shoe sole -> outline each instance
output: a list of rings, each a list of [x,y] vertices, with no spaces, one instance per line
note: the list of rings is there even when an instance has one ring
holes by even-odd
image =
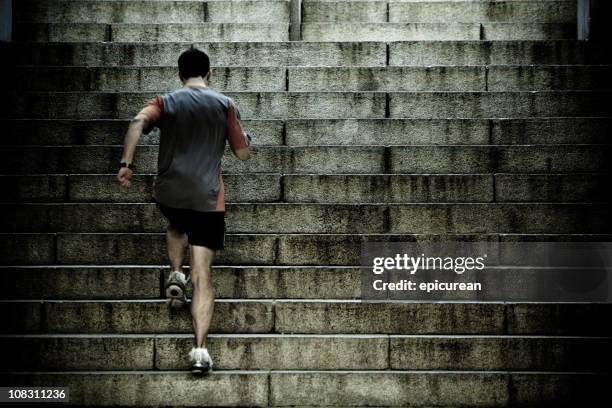
[[[167,301],[168,305],[173,308],[180,308],[185,304],[186,300],[183,288],[176,284],[170,284],[166,289],[166,293]]]
[[[201,375],[206,375],[211,373],[212,371],[212,367],[208,366],[206,367],[192,367],[191,370],[192,374]]]

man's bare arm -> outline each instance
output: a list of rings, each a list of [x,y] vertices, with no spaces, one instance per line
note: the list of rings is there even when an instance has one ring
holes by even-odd
[[[143,131],[149,127],[149,120],[147,116],[143,114],[139,113],[131,121],[128,129],[125,136],[124,141],[124,148],[122,157],[121,162],[132,163],[136,146]]]
[[[131,121],[124,139],[124,147],[121,161],[132,165],[136,146],[140,137],[144,130],[149,128],[150,124],[148,117],[146,115],[139,113]],[[125,187],[129,187],[131,183],[131,178],[133,173],[132,170],[126,167],[121,167],[117,175],[117,178],[120,184]]]
[[[250,148],[251,144],[251,136],[242,130],[239,120],[239,114],[232,102],[228,110],[228,117],[227,126],[228,124],[227,136],[231,149],[234,154],[239,160],[244,161],[250,158],[252,153]]]

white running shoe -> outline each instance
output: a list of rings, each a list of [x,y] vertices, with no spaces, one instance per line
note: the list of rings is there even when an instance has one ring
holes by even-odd
[[[213,366],[213,362],[208,352],[207,348],[201,348],[195,347],[190,351],[189,355],[191,363],[191,372],[195,374],[205,374],[211,372]]]
[[[186,288],[188,280],[183,272],[179,271],[174,271],[170,273],[170,275],[165,286],[167,300],[170,307],[177,308],[181,307],[185,304],[187,300],[186,293]]]

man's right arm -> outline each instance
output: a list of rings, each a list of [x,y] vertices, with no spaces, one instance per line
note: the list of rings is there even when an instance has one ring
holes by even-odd
[[[245,132],[241,128],[238,118],[237,110],[233,104],[230,104],[228,109],[227,128],[227,138],[231,149],[235,156],[241,160],[244,161],[249,159],[251,155],[250,144],[250,136]]]

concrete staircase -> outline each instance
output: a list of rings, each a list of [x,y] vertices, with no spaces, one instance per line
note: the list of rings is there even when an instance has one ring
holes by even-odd
[[[612,325],[608,324],[612,308],[604,303],[402,302],[360,302],[359,252],[362,241],[450,239],[471,240],[611,240],[609,183],[611,54],[601,43],[576,41],[576,1],[531,0],[527,1],[328,1],[302,0],[300,26],[291,25],[289,0],[143,1],[15,1],[14,43],[1,45],[11,64],[2,86],[2,136],[0,233],[3,289],[0,385],[70,386],[72,405],[225,406],[597,406],[610,381]],[[162,293],[166,262],[163,219],[151,202],[150,189],[156,167],[158,133],[143,137],[136,154],[137,179],[127,193],[116,184],[115,175],[127,122],[153,95],[177,87],[176,57],[192,44],[209,51],[214,67],[213,86],[234,98],[257,145],[252,161],[224,160],[227,201],[227,250],[218,256],[214,276],[216,299],[210,347],[217,370],[206,379],[193,378],[185,369],[192,340],[189,310],[168,311]],[[299,32],[303,41],[289,41],[290,29]]]

